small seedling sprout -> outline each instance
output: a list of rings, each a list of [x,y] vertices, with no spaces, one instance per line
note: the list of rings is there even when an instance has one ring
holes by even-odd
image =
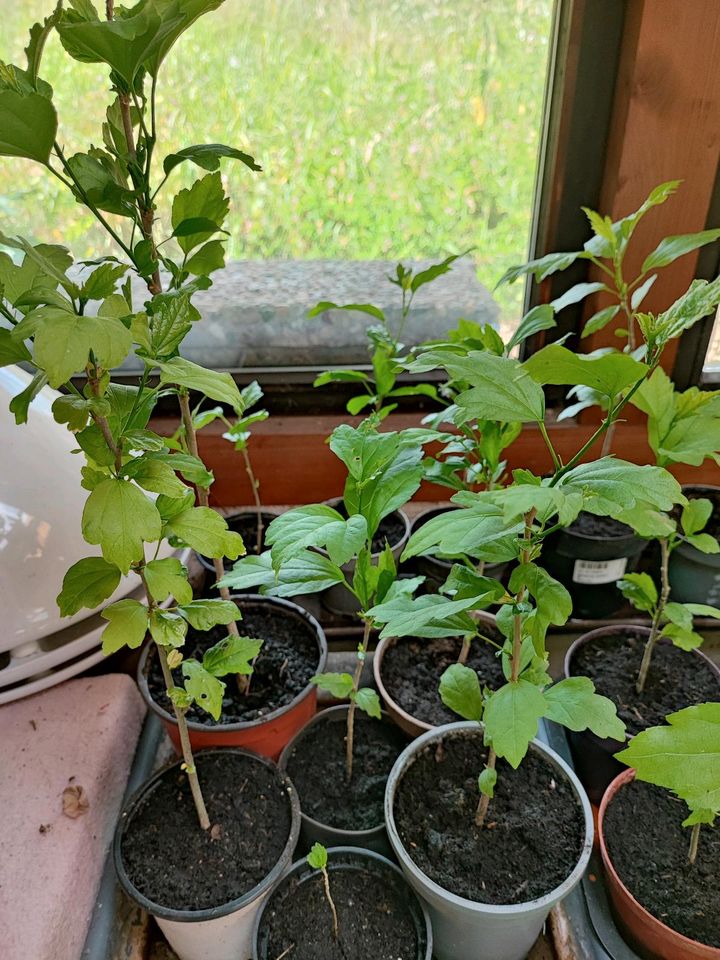
[[[336,941],[339,936],[339,928],[337,910],[331,894],[330,881],[327,867],[328,863],[328,854],[326,848],[316,841],[307,857],[307,862],[310,867],[321,872],[323,880],[325,896],[332,913],[333,923],[333,936]]]

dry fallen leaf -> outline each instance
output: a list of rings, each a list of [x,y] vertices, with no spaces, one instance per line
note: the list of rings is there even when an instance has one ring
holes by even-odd
[[[76,819],[86,813],[89,807],[89,801],[86,793],[83,787],[78,785],[69,785],[64,790],[62,796],[63,810],[63,814],[69,818]]]

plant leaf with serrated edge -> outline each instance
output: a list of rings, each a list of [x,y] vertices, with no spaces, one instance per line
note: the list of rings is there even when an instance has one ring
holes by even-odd
[[[546,713],[546,704],[541,690],[535,685],[521,679],[516,681],[511,681],[489,695],[485,702],[484,720],[485,744],[491,746],[499,757],[504,757],[515,770],[526,754],[530,743],[537,734],[539,721]]]
[[[337,699],[345,699],[349,697],[353,691],[353,677],[348,673],[323,673],[312,678],[310,681],[321,689],[328,691],[331,695]]]
[[[187,579],[187,570],[178,558],[166,558],[151,561],[145,565],[144,573],[151,595],[156,602],[160,603],[169,597],[173,597],[178,603],[189,603],[192,599],[192,588]]]
[[[609,699],[596,693],[594,685],[588,677],[570,677],[557,682],[543,692],[546,706],[545,717],[575,732],[588,729],[602,740],[608,738],[622,742],[625,740],[625,724],[617,715],[615,704]]]
[[[182,387],[195,390],[214,400],[228,404],[240,415],[243,411],[238,388],[230,374],[209,370],[181,357],[175,357],[168,360],[153,360],[154,365],[158,366],[161,372],[160,377],[161,385],[176,384]]]
[[[104,559],[118,566],[123,574],[127,574],[132,563],[142,560],[144,555],[143,542],[154,542],[160,539],[162,530],[161,518],[155,505],[140,489],[129,482],[112,478],[101,482],[90,494],[84,508],[82,519],[82,533],[87,542],[100,545]]]
[[[376,691],[368,687],[360,687],[352,698],[358,707],[371,717],[381,720],[381,708],[379,696]]]
[[[187,660],[182,662],[182,671],[185,678],[185,690],[193,699],[196,705],[207,711],[215,720],[219,720],[222,710],[222,702],[225,689],[225,684],[204,668],[201,664],[194,660]]]
[[[152,609],[149,620],[149,628],[152,638],[158,645],[175,649],[182,647],[185,641],[187,630],[187,622],[176,613],[159,609]]]
[[[204,654],[202,664],[205,670],[218,677],[230,674],[249,675],[253,673],[253,662],[258,655],[265,641],[245,636],[229,635],[209,649]]]
[[[119,568],[100,557],[87,557],[70,566],[63,579],[62,589],[56,599],[61,616],[71,616],[84,608],[93,609],[113,594],[119,585],[121,574]]]
[[[178,606],[178,613],[184,617],[195,630],[206,631],[219,624],[226,625],[241,619],[242,615],[236,603],[231,600],[226,600],[218,598],[196,599]]]
[[[235,148],[220,143],[208,143],[189,146],[165,157],[163,164],[164,173],[169,174],[175,167],[184,162],[189,161],[206,170],[213,171],[219,169],[221,158],[237,159],[254,171],[261,171],[262,167],[256,163],[253,157]]]
[[[105,655],[113,653],[125,646],[136,650],[144,641],[148,627],[148,610],[141,602],[130,599],[123,599],[107,607],[102,611],[101,616],[109,622],[102,635],[102,648]]]
[[[234,560],[246,552],[241,535],[229,530],[226,521],[214,510],[208,507],[191,507],[169,520],[167,525],[168,531],[202,555],[212,558],[226,558]]]

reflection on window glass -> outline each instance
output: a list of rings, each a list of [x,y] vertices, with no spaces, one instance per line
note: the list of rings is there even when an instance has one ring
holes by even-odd
[[[253,175],[240,165],[224,167],[231,196],[237,198],[229,225],[231,258],[419,259],[440,257],[472,246],[480,280],[491,288],[507,266],[526,257],[553,0],[229,0],[181,42],[167,62],[161,104],[160,155],[189,143],[220,141],[244,148],[262,162],[264,174]],[[68,243],[79,257],[108,249],[108,240],[42,170],[13,161],[0,165],[0,216],[34,238]],[[53,38],[42,72],[55,87],[61,122],[61,141],[70,153],[96,141],[109,86],[101,68],[69,62]],[[0,0],[4,52],[20,59],[28,23],[49,12],[52,0]],[[519,283],[498,293],[505,325],[518,320],[523,290]],[[193,175],[188,164],[172,175],[177,189]]]
[[[704,370],[708,372],[720,373],[720,308],[716,314],[710,341],[706,355],[704,366]]]

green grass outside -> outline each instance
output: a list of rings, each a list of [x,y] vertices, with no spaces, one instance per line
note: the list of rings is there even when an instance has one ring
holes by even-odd
[[[161,90],[159,156],[190,143],[223,141],[251,152],[263,164],[263,174],[251,174],[242,164],[223,166],[232,200],[230,258],[438,258],[473,246],[480,279],[491,288],[506,267],[526,256],[553,0],[228,0],[221,10],[206,17],[180,42],[166,64]],[[101,230],[42,168],[3,158],[0,162],[0,230],[69,245],[78,257],[110,249]],[[97,141],[109,87],[103,69],[70,61],[55,37],[48,46],[42,74],[55,88],[60,120],[60,140],[71,153]],[[28,25],[53,8],[53,0],[0,0],[3,27],[1,57],[20,63]],[[498,293],[506,322],[519,315],[522,290],[519,284]],[[167,186],[178,189],[192,180],[193,167],[182,165]]]

